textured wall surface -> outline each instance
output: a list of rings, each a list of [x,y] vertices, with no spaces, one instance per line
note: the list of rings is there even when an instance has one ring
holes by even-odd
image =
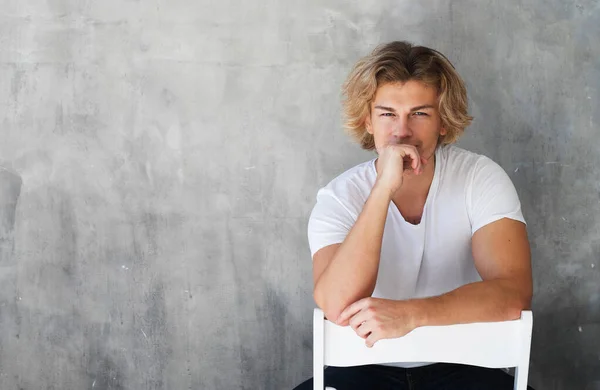
[[[434,47],[449,56],[468,84],[474,121],[460,145],[492,157],[506,169],[517,187],[529,225],[535,274],[534,329],[530,382],[539,389],[600,390],[600,109],[600,5],[597,0],[497,1],[312,1],[150,0],[146,1],[0,0],[0,187],[0,389],[289,389],[311,374],[311,262],[304,231],[318,188],[348,167],[372,157],[348,141],[341,128],[339,87],[352,64],[379,43],[399,38]]]

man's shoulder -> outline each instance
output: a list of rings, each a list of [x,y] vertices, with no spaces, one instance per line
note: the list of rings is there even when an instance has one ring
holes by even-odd
[[[441,153],[443,154],[447,172],[468,176],[474,174],[484,168],[489,167],[496,168],[500,166],[490,158],[482,154],[471,151],[453,145],[443,146]]]
[[[462,164],[469,164],[473,165],[477,163],[481,158],[488,158],[484,155],[468,150],[462,148],[454,145],[447,145],[442,148],[442,152],[445,158],[449,163],[453,165]]]
[[[374,165],[374,159],[361,163],[345,171],[333,179],[326,185],[320,189],[319,194],[326,194],[331,195],[341,201],[346,200],[352,200],[365,201],[369,194],[374,184],[376,177],[376,173]]]
[[[445,148],[445,172],[444,176],[452,177],[452,180],[446,182],[450,185],[458,185],[466,190],[469,189],[478,189],[483,186],[487,186],[492,182],[499,180],[506,180],[508,176],[505,170],[496,162],[486,155],[466,150],[452,145]]]

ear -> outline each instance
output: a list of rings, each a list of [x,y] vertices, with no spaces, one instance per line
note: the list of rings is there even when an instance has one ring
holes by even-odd
[[[369,111],[365,120],[365,127],[368,133],[372,135],[373,135],[373,131],[370,112]]]
[[[447,131],[445,127],[442,127],[440,130],[440,134],[441,136],[445,136],[447,133]]]

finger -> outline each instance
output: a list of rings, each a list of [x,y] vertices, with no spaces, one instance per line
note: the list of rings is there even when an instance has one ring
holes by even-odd
[[[416,173],[419,170],[421,163],[419,155],[415,153],[414,158],[413,156],[413,161],[412,166]]]
[[[362,324],[369,319],[369,316],[367,312],[368,311],[362,310],[349,319],[349,325],[356,331],[361,325]]]
[[[403,169],[404,171],[411,170],[413,169],[414,161],[414,157],[410,154],[403,151],[402,150],[401,154]]]
[[[419,155],[417,150],[414,146],[410,145],[406,145],[406,148],[403,149],[404,153],[405,151],[405,156],[407,156],[412,159],[411,164],[411,166],[415,172],[417,172],[421,164],[420,156]]]
[[[344,326],[348,325],[348,320],[362,309],[367,301],[368,298],[364,298],[356,302],[355,302],[342,311],[336,322],[337,325]]]
[[[371,332],[367,337],[365,340],[365,343],[368,348],[372,348],[377,341],[380,340],[380,337],[377,332]]]
[[[419,151],[416,151],[416,155],[415,166],[414,170],[415,174],[419,175],[419,174],[423,173],[424,169],[424,167],[427,163],[427,160],[419,155],[418,152]]]
[[[404,168],[404,173],[409,174],[417,174],[421,173],[422,169],[422,164],[419,158],[417,161],[412,155],[407,155],[404,159],[403,170]]]
[[[359,336],[364,339],[366,339],[372,331],[372,321],[366,321],[362,323],[361,323],[357,329],[355,329],[355,333]]]

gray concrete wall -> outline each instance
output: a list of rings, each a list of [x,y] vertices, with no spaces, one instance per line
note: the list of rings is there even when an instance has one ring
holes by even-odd
[[[451,58],[468,83],[475,121],[460,145],[491,156],[505,168],[517,186],[529,225],[535,274],[534,329],[530,382],[539,389],[600,389],[600,130],[600,6],[597,0],[416,2],[412,1],[165,1],[0,0],[0,163],[0,263],[0,389],[289,389],[311,373],[311,263],[304,230],[318,188],[342,171],[371,157],[350,143],[341,130],[339,87],[353,62],[383,41],[405,39],[437,48]]]

